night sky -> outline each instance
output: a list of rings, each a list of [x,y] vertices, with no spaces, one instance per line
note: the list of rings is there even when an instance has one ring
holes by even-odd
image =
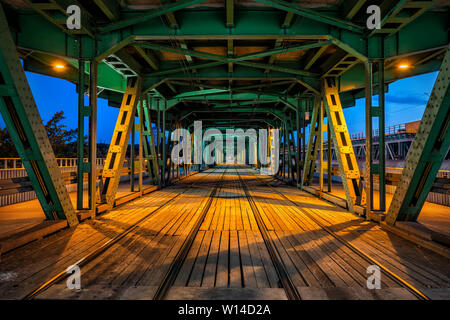
[[[421,119],[425,107],[438,73],[436,72],[397,81],[389,86],[389,93],[386,94],[386,126],[404,123]],[[67,81],[37,74],[26,72],[27,77],[43,121],[44,123],[50,119],[56,111],[63,110],[66,117],[65,124],[70,128],[77,128],[77,95],[75,85]],[[118,108],[109,107],[106,100],[99,98],[98,105],[98,142],[104,142],[109,143],[113,132],[118,112]],[[355,107],[344,110],[350,133],[364,132],[364,109],[365,99],[358,99]],[[4,128],[4,123],[2,119],[0,125]]]

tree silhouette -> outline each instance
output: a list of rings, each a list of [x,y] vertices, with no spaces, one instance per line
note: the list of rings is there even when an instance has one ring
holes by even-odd
[[[66,118],[64,115],[64,111],[60,111],[55,113],[51,119],[44,126],[56,157],[76,157],[76,144],[77,130],[73,129],[69,129],[61,122]],[[6,128],[0,128],[0,157],[9,158],[7,157],[15,158],[19,157],[12,140]]]

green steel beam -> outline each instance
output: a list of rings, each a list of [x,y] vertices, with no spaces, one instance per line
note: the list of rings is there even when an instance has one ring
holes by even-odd
[[[222,109],[218,110],[213,108],[211,109],[190,109],[183,112],[179,115],[180,117],[177,121],[182,121],[186,116],[195,113],[210,113],[215,111],[223,113],[265,113],[270,114],[280,119],[281,119],[287,115],[279,110],[271,108],[265,107],[242,108],[244,107],[232,107],[234,108]]]
[[[151,76],[157,76],[170,74],[193,69],[207,68],[229,63],[234,63],[257,68],[261,68],[300,75],[312,76],[316,75],[310,72],[304,72],[300,70],[290,68],[286,68],[278,66],[252,62],[243,62],[245,61],[268,56],[272,56],[277,54],[309,49],[324,46],[331,44],[330,40],[321,42],[315,42],[302,45],[283,48],[277,48],[240,56],[236,57],[229,57],[198,51],[191,50],[187,49],[170,47],[158,44],[146,43],[140,43],[136,42],[132,44],[136,47],[140,47],[169,52],[191,56],[200,58],[213,60],[218,62],[203,63],[197,65],[185,66],[185,67],[168,70],[163,70],[149,74]]]
[[[92,38],[95,38],[94,32],[92,27],[93,25],[93,19],[91,14],[76,0],[49,0],[45,3],[41,1],[31,0],[24,0],[31,8],[40,14],[46,19],[58,28],[64,32],[70,35],[79,35],[84,34],[88,35]],[[66,21],[69,16],[66,9],[71,5],[77,5],[81,10],[81,30],[69,30],[66,26]]]
[[[0,3],[0,112],[24,166],[47,220],[66,219],[71,227],[79,223],[72,204],[50,143],[20,61],[11,35],[9,31],[5,14]]]
[[[146,50],[140,47],[136,46],[135,48],[136,50],[145,61],[155,70],[159,70],[159,62],[155,56],[149,51],[151,50]]]
[[[368,0],[356,0],[356,2],[348,12],[346,16],[346,19],[350,20],[353,19],[353,18],[361,8],[367,1]]]
[[[404,169],[387,214],[386,221],[389,225],[394,225],[396,221],[416,221],[434,181],[437,173],[446,154],[450,146],[450,48],[449,46],[422,118],[418,131],[410,148],[405,162]]]
[[[234,27],[235,22],[234,21],[234,0],[226,0],[226,4],[225,2],[226,8],[226,26],[230,28]]]
[[[305,58],[307,63],[306,64],[304,68],[306,71],[310,69],[317,60],[318,59],[319,59],[326,50],[328,47],[329,46],[325,46],[318,48],[319,49],[313,51],[309,51],[306,55],[308,56]]]
[[[119,3],[115,0],[93,0],[94,2],[107,17],[110,21],[115,21],[119,19],[120,17],[120,8]]]
[[[225,27],[223,21],[217,21],[217,10],[185,10],[177,13],[183,24],[182,28],[170,33],[158,17],[144,24],[134,26],[132,30],[125,30],[98,35],[98,52],[105,52],[128,37],[135,37],[136,40],[151,41],[175,39],[180,40],[226,40],[268,40],[273,39],[298,40],[339,39],[369,58],[378,58],[378,54],[374,55],[366,49],[379,51],[378,40],[373,37],[367,39],[346,30],[330,29],[328,25],[313,21],[306,24],[301,21],[294,21],[286,32],[280,32],[279,12],[273,10],[259,11],[240,9],[239,23],[231,31]],[[417,18],[393,36],[384,39],[385,43],[385,58],[406,54],[423,50],[445,46],[448,42],[447,24],[448,16],[446,12],[428,12]],[[28,48],[37,51],[47,52],[57,55],[78,58],[78,53],[75,49],[75,39],[66,35],[39,15],[27,14],[19,12],[17,22],[20,27],[20,32],[15,35],[16,44],[20,47]],[[83,41],[83,58],[91,58],[95,55],[93,39],[85,37]],[[417,37],[423,30],[427,30],[434,37]],[[46,35],[46,37],[35,37],[37,33]],[[202,21],[202,27],[198,28],[198,21]],[[253,27],[258,24],[258,28]]]
[[[98,28],[101,33],[105,33],[116,30],[121,29],[137,24],[149,21],[156,17],[188,7],[206,1],[204,0],[180,0],[162,7],[163,8],[152,10],[145,14],[135,17],[128,19],[122,20],[104,27]]]
[[[383,16],[381,23],[381,29],[376,29],[372,31],[370,35],[381,34],[386,34],[388,37],[396,33],[400,30],[423,14],[429,9],[435,5],[439,1],[435,0],[427,1],[405,0],[401,0],[396,2],[394,6],[387,12]],[[382,8],[385,3],[391,3],[386,1],[381,4]],[[385,28],[387,24],[389,27]]]
[[[296,14],[312,20],[318,21],[336,27],[348,30],[357,33],[363,33],[363,27],[357,25],[345,20],[323,14],[317,11],[307,9],[296,4],[284,1],[278,0],[254,0],[257,2],[265,4],[271,6],[275,8]]]
[[[198,86],[204,88],[203,90],[198,90],[186,92],[181,93],[173,98],[181,98],[187,96],[194,96],[205,97],[212,94],[229,92],[230,93],[247,93],[259,95],[263,94],[276,96],[280,98],[291,98],[294,96],[284,93],[280,93],[267,90],[261,91],[249,89],[241,89],[237,87],[231,87],[227,88],[227,87],[213,85],[203,84],[199,83]],[[205,90],[205,88],[209,89],[211,90]]]
[[[224,92],[226,93],[220,92],[216,93],[212,92],[208,92],[211,90],[203,90],[209,93],[208,95],[195,93],[191,96],[187,94],[183,96],[183,94],[179,95],[179,97],[175,99],[170,99],[167,101],[176,101],[183,100],[187,101],[192,100],[192,101],[199,100],[204,100],[207,96],[206,100],[210,101],[211,100],[254,100],[252,101],[261,100],[277,100],[281,101],[281,97],[268,94],[258,93],[232,93]],[[283,98],[283,103],[287,105],[292,105],[296,103],[294,98]]]

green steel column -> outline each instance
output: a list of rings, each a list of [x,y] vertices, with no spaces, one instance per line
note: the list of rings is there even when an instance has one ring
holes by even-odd
[[[328,187],[328,192],[332,192],[332,140],[330,130],[331,132],[329,119],[327,117],[327,141],[328,145],[327,152],[327,175],[328,177],[327,181]]]
[[[366,161],[365,176],[366,200],[366,216],[368,216],[373,209],[373,177],[372,173],[373,169],[372,148],[373,148],[372,129],[372,97],[373,93],[372,80],[372,64],[369,60],[365,65],[365,84],[366,82],[365,97],[366,100],[365,105],[365,126],[366,144],[365,142],[366,150]]]
[[[162,177],[163,181],[161,185],[166,186],[166,164],[167,166],[166,151],[167,146],[166,139],[166,115],[167,101],[168,100],[164,99],[164,108],[162,112],[162,162],[163,160],[162,167]]]
[[[378,62],[378,79],[379,101],[379,113],[378,117],[379,121],[379,210],[384,212],[386,209],[386,191],[385,168],[385,158],[386,160],[385,151],[385,103],[385,80],[384,59],[380,59]]]
[[[135,166],[135,125],[136,127],[135,120],[135,116],[132,120],[131,125],[131,132],[130,137],[131,135],[130,142],[130,191],[134,193],[135,178],[134,180]]]
[[[95,61],[90,61],[90,71],[89,102],[90,106],[89,129],[89,198],[89,208],[91,211],[91,218],[94,219],[96,215],[97,193],[97,93],[98,63]]]
[[[299,178],[300,180],[300,184],[301,185],[297,186],[301,188],[303,170],[306,157],[306,121],[307,101],[303,99],[302,104],[301,125],[302,134],[301,143],[302,147],[301,160],[300,167],[301,165],[301,174]]]
[[[296,151],[296,186],[298,187],[300,184],[301,180],[300,175],[301,177],[301,158],[302,138],[302,134],[303,134],[301,130],[302,121],[301,119],[302,115],[301,100],[299,99],[297,100],[296,119],[297,140],[296,142],[297,146]]]
[[[143,190],[143,156],[144,158],[143,149],[143,119],[144,117],[139,116],[139,123],[136,128],[139,133],[139,152],[138,156],[139,170],[139,191],[142,196]],[[143,114],[143,110],[144,98],[141,96],[140,102],[138,106],[139,110],[138,115],[142,115]]]
[[[83,59],[79,59],[78,62],[79,67],[78,68],[78,125],[77,148],[77,210],[83,210],[83,195],[84,183],[83,179],[84,173],[84,139],[85,135],[84,134],[85,104],[84,100],[85,96],[85,63]],[[81,42],[79,39],[80,43],[81,48]]]
[[[158,99],[157,102],[157,146],[158,166],[158,188],[160,189],[162,186],[162,172],[161,167],[162,163],[161,156],[162,152],[161,141],[161,112],[160,99]]]
[[[369,213],[374,210],[385,211],[385,123],[385,97],[384,74],[384,59],[380,59],[374,63],[370,62],[366,63],[366,171],[365,180],[367,192],[367,212]],[[373,132],[372,124],[374,118],[377,118],[379,131],[379,158],[378,163],[373,162],[375,161],[373,155]],[[373,66],[377,64],[377,80],[379,101],[378,106],[373,106],[372,98],[373,92]],[[378,174],[379,178],[379,201],[378,208],[375,208],[374,203],[374,192],[373,185],[374,181],[373,176]]]
[[[323,144],[324,128],[323,130],[324,111],[323,100],[321,100],[319,112],[319,129],[318,127],[319,134],[319,140],[318,138],[319,148],[319,188],[320,192],[323,192],[323,163],[324,165],[323,156]]]

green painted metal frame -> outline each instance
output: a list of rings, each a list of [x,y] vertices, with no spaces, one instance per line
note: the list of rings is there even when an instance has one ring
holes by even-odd
[[[141,100],[140,108],[138,108],[138,114],[140,121],[142,125],[143,146],[144,156],[147,161],[147,169],[149,176],[150,181],[155,185],[159,184],[158,183],[158,160],[155,148],[155,142],[153,134],[152,124],[151,117],[151,107],[152,99],[146,95],[144,95]]]
[[[79,222],[72,204],[50,143],[20,61],[11,35],[8,27],[6,17],[1,5],[0,7],[0,111],[35,192],[47,219],[49,220],[66,219],[69,225],[74,226]]]
[[[89,70],[89,105],[85,107],[85,69],[86,61],[81,58],[78,65],[79,71],[78,100],[78,120],[77,153],[77,210],[91,210],[94,218],[96,214],[96,204],[97,200],[96,193],[97,174],[96,170],[97,164],[97,137],[97,89],[98,63],[94,61],[88,62]],[[85,155],[84,145],[85,133],[85,119],[88,118],[88,161],[84,163]],[[88,173],[88,207],[84,207],[84,174]]]
[[[385,131],[385,95],[384,72],[384,60],[380,59],[375,62],[370,61],[365,64],[366,70],[366,106],[365,110],[366,116],[366,170],[365,174],[366,204],[366,214],[373,211],[384,212],[386,204],[386,191],[385,168],[385,146]],[[374,118],[378,120],[379,142],[379,158],[378,163],[374,163],[373,148],[373,130],[372,126]],[[376,64],[378,69],[377,75],[378,95],[378,106],[373,106],[372,98],[373,96],[373,64]],[[379,200],[377,209],[374,205],[374,175],[379,175]]]
[[[132,26],[136,24],[143,23],[148,21],[156,17],[166,14],[188,7],[206,1],[204,0],[181,0],[170,3],[160,9],[155,9],[141,15],[127,19],[121,20],[104,27],[98,28],[98,32],[105,33],[124,28]]]
[[[308,138],[308,144],[307,144],[303,170],[302,176],[301,187],[308,186],[312,185],[313,176],[316,164],[317,155],[318,155],[320,135],[320,118],[319,116],[322,105],[322,100],[320,96],[316,96],[314,100],[314,104],[312,109],[311,122]]]
[[[319,12],[308,9],[296,4],[284,1],[278,0],[254,0],[257,2],[269,5],[275,8],[294,13],[295,14],[317,21],[336,27],[348,30],[362,35],[364,28],[348,21],[334,17],[323,14]]]
[[[386,217],[386,222],[391,225],[394,225],[396,221],[416,221],[418,217],[438,171],[445,156],[450,146],[450,86],[450,47],[448,47],[439,73],[434,86],[417,133],[408,153],[403,172],[394,195]]]

